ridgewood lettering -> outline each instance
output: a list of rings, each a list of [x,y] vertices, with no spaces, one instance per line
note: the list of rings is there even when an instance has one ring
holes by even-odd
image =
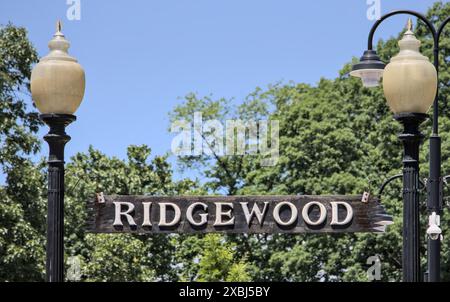
[[[106,196],[103,203],[91,202],[89,206],[91,213],[89,223],[89,230],[93,232],[107,233],[124,232],[149,233],[195,233],[218,232],[240,233],[327,232],[343,232],[384,231],[385,226],[392,221],[378,201],[372,198],[366,203],[362,202],[360,196],[228,196],[222,197],[200,196],[196,197],[188,196],[163,197],[159,196]]]

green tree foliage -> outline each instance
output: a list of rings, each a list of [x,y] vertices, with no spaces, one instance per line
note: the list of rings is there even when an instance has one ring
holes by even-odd
[[[27,39],[27,31],[23,28],[18,28],[11,25],[0,27],[0,114],[1,121],[0,126],[0,163],[2,164],[3,172],[8,172],[8,169],[12,169],[15,164],[19,164],[25,159],[24,155],[30,154],[38,151],[39,146],[37,138],[33,134],[37,132],[40,123],[36,112],[27,110],[26,102],[23,100],[23,96],[29,94],[29,80],[31,73],[31,65],[37,61],[37,54],[34,48]]]
[[[86,235],[86,246],[89,250],[87,258],[83,258],[81,267],[82,271],[82,276],[84,276],[86,281],[108,281],[113,282],[146,281],[153,281],[155,277],[155,271],[151,264],[151,260],[145,241],[126,234],[115,234],[93,235]]]
[[[234,263],[234,250],[235,246],[232,244],[227,244],[223,238],[217,234],[209,234],[204,238],[203,249],[199,264],[198,281],[214,282],[221,281],[232,281],[241,282],[250,281],[250,277],[247,271],[247,264],[243,261]]]
[[[27,39],[27,33],[25,29],[10,25],[0,27],[0,159],[1,173],[6,177],[4,186],[0,186],[0,280],[16,281],[27,280],[42,280],[44,268],[44,260],[45,204],[43,198],[44,177],[40,170],[41,166],[36,166],[29,160],[28,156],[39,151],[38,139],[35,135],[40,124],[36,112],[28,109],[24,98],[29,92],[28,88],[31,71],[31,64],[37,61],[37,54],[34,48]]]

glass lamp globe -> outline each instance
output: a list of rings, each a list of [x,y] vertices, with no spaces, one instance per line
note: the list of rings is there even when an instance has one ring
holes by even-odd
[[[61,22],[57,22],[57,30],[49,44],[50,53],[46,56],[42,58],[34,68],[31,75],[31,86],[32,98],[38,109],[43,114],[74,114],[82,102],[85,90],[85,74],[83,69],[76,59],[67,54],[70,44],[65,38],[61,31]]]
[[[437,73],[435,68],[428,58],[422,55],[419,50],[421,44],[412,31],[412,23],[409,19],[407,31],[399,42],[400,52],[392,58],[390,63],[386,66],[383,77],[383,83],[384,93],[391,111],[395,113],[427,113],[434,101],[437,90]]]

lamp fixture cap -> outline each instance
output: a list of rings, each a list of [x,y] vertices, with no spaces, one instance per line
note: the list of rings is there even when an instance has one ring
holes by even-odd
[[[70,47],[70,42],[65,39],[65,35],[62,32],[62,22],[58,19],[56,26],[56,31],[54,35],[53,34],[53,39],[49,41],[48,46],[50,50],[49,54],[42,58],[41,61],[58,60],[77,62],[77,60],[73,57],[68,54],[68,50]]]
[[[358,63],[354,64],[352,68],[352,72],[359,70],[376,69],[384,70],[385,66],[385,65],[381,60],[380,58],[374,50],[366,50]]]

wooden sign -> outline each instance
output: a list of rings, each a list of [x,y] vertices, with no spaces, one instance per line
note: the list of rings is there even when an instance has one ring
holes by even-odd
[[[387,215],[383,207],[377,199],[370,198],[364,203],[361,196],[211,196],[176,196],[172,197],[152,196],[121,196],[115,195],[103,196],[99,199],[88,203],[88,231],[96,233],[207,233],[214,232],[237,233],[332,233],[355,232],[384,232],[387,225],[392,224],[392,217]]]

